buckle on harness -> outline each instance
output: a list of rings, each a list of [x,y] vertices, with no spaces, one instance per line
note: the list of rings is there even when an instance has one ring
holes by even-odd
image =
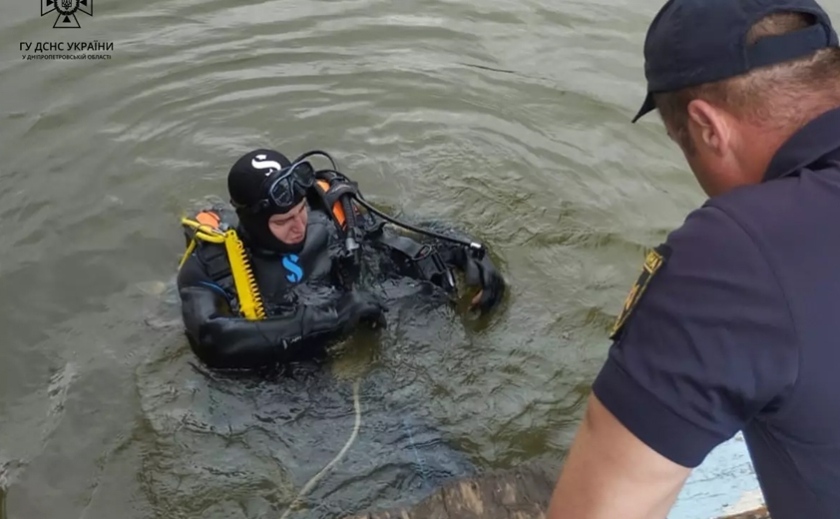
[[[432,248],[427,244],[423,244],[411,260],[418,261],[423,260],[429,256],[432,252]]]

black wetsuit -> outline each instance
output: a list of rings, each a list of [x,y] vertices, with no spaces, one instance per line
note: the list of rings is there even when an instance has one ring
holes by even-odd
[[[364,304],[353,289],[340,257],[345,237],[329,214],[317,204],[310,203],[306,237],[302,248],[296,253],[279,253],[254,247],[240,225],[239,232],[248,250],[266,312],[265,320],[250,321],[236,314],[235,289],[223,245],[202,242],[182,266],[177,279],[186,334],[195,354],[208,366],[219,368],[252,368],[274,366],[319,355],[327,344],[350,334],[358,323],[360,309]],[[453,267],[469,271],[471,266],[463,247],[438,240],[421,242],[398,234],[388,227],[384,229],[368,214],[368,226],[363,245],[375,253],[374,276],[380,279],[408,276],[421,281],[425,288],[434,292],[454,295]],[[496,284],[493,304],[498,303],[503,287],[500,276],[490,282],[477,280],[474,273],[472,284]],[[497,275],[488,258],[481,262],[483,270]]]

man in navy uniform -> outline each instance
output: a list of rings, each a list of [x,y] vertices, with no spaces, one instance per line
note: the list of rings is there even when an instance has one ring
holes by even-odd
[[[825,11],[812,0],[669,0],[650,24],[644,50],[648,95],[636,119],[656,109],[709,199],[648,255],[613,330],[609,355],[595,381],[588,407],[553,494],[548,515],[550,519],[649,519],[666,517],[690,472],[712,449],[742,430],[772,519],[840,518],[840,185],[840,53],[837,36]]]

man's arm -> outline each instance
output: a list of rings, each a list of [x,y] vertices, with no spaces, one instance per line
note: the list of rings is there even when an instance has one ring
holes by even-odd
[[[197,257],[191,256],[179,272],[178,284],[183,320],[187,335],[197,356],[207,365],[217,368],[256,368],[281,363],[319,353],[326,342],[346,331],[351,322],[355,310],[351,299],[346,300],[346,304],[323,308],[302,305],[289,314],[257,321],[252,321],[233,315],[220,287],[215,286],[203,271]]]
[[[555,488],[547,515],[548,519],[659,519],[666,517],[691,470],[667,459],[643,443],[618,421],[593,394],[590,398],[585,416],[565,462],[561,475]]]
[[[417,241],[434,245],[443,259],[447,264],[464,272],[468,285],[479,288],[472,300],[472,306],[483,311],[489,311],[500,303],[506,287],[504,279],[500,274],[487,253],[479,260],[465,253],[465,246],[423,235],[417,237]],[[326,195],[327,205],[331,207],[339,197],[351,193],[359,194],[358,185],[346,178],[341,178],[334,174],[328,173],[323,176],[331,185]],[[442,234],[468,241],[473,241],[464,233],[444,226],[437,222],[426,222],[406,222]],[[380,218],[364,209],[364,215],[370,219],[371,224]],[[362,216],[363,212],[359,211],[358,216]],[[398,225],[394,227],[403,230]]]
[[[433,245],[440,254],[444,262],[448,265],[463,272],[467,285],[478,289],[471,302],[472,306],[483,311],[489,311],[500,303],[506,289],[506,282],[494,264],[488,250],[484,251],[483,257],[479,259],[473,256],[466,246],[460,244],[426,235],[416,235],[418,242]],[[466,242],[476,242],[473,238],[462,231],[443,224],[439,222],[426,220],[411,224],[419,228],[429,230],[441,235],[459,239]]]
[[[292,361],[307,356],[314,356],[321,352],[326,342],[340,335],[347,320],[334,308],[320,308],[302,305],[289,314],[253,321],[230,315],[220,297],[209,289],[200,287],[184,287],[180,292],[183,319],[187,333],[199,358],[209,366],[219,368],[255,368]]]
[[[770,263],[745,229],[717,207],[708,206],[692,213],[681,228],[672,233],[664,247],[658,248],[662,262],[651,256],[646,264],[652,274],[642,275],[625,303],[626,319],[621,320],[607,359],[592,386],[593,394],[584,420],[555,490],[549,519],[591,519],[600,518],[660,519],[666,516],[690,470],[702,463],[710,451],[745,427],[747,423],[782,406],[795,385],[798,376],[799,356],[796,332],[784,293]]]

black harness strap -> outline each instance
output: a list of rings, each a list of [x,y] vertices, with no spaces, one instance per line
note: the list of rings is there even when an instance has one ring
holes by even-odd
[[[204,266],[208,275],[214,283],[218,284],[225,292],[229,294],[230,299],[236,299],[236,291],[231,268],[227,255],[227,251],[223,245],[213,243],[199,242],[197,247],[195,253]]]

